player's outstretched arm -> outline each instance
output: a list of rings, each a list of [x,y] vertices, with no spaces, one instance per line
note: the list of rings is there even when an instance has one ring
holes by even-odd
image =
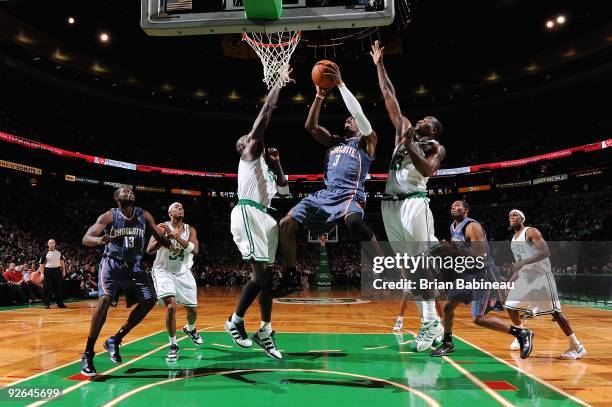
[[[342,80],[340,70],[337,65],[332,65],[327,68],[325,75],[333,79],[340,92],[345,104],[355,121],[359,130],[363,137],[362,140],[366,144],[365,148],[369,156],[373,158],[374,157],[377,143],[377,135],[373,130],[369,121],[365,115],[361,106],[357,99],[346,86]]]
[[[152,232],[152,234],[159,243],[166,248],[170,248],[171,244],[170,240],[160,232],[160,228],[157,227],[154,219],[152,215],[148,211],[144,210],[143,212],[143,216],[146,222],[147,226]]]
[[[280,155],[278,149],[274,148],[268,148],[266,151],[266,157],[270,167],[276,176],[277,191],[279,195],[289,195],[289,189],[287,180],[281,164]]]
[[[274,87],[268,94],[265,102],[248,135],[247,144],[243,155],[252,159],[256,158],[262,153],[263,145],[263,138],[273,112],[276,107],[281,87]],[[286,75],[290,83],[295,83],[295,81],[289,77],[293,69],[289,69]]]
[[[151,236],[146,250],[146,253],[150,255],[154,254],[159,248],[161,246],[157,240],[154,236]]]
[[[432,151],[427,157],[423,157],[418,151],[419,147],[417,142],[413,141],[407,145],[407,151],[415,167],[420,174],[426,177],[430,177],[434,175],[439,168],[441,163],[446,155],[446,151],[443,145],[436,143],[431,145]]]
[[[378,80],[388,114],[396,130],[395,146],[400,144],[403,136],[407,134],[412,126],[408,119],[402,115],[400,106],[396,96],[395,89],[387,73],[383,62],[384,48],[380,46],[380,43],[377,39],[372,47],[371,55],[374,63],[377,69]]]
[[[113,221],[113,216],[111,211],[108,211],[101,215],[100,215],[95,224],[90,227],[82,239],[82,244],[88,247],[94,247],[100,245],[105,245],[110,243],[113,241],[114,237],[105,234],[102,236],[100,236],[104,231]]]
[[[330,147],[339,143],[339,139],[337,136],[333,135],[324,127],[319,124],[319,120],[321,107],[326,96],[330,89],[324,89],[316,86],[316,96],[310,108],[308,116],[305,124],[305,128],[315,139],[317,141],[327,147]]]
[[[337,65],[334,65],[327,67],[326,72],[323,74],[333,79],[340,92],[344,102],[352,116],[355,120],[360,131],[363,136],[370,136],[373,132],[371,124],[365,115],[359,102],[347,87],[342,80],[340,70]]]

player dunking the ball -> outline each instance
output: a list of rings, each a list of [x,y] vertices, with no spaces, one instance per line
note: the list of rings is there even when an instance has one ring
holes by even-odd
[[[280,222],[282,246],[287,268],[280,286],[278,297],[293,292],[299,284],[296,269],[296,233],[300,224],[305,226],[314,234],[320,235],[331,230],[337,222],[343,221],[352,235],[362,241],[377,242],[374,233],[363,221],[364,208],[366,197],[364,190],[364,185],[371,164],[375,157],[377,136],[365,115],[358,101],[342,81],[340,70],[336,64],[327,67],[326,75],[332,79],[339,90],[346,106],[351,114],[344,122],[344,135],[335,135],[319,124],[319,117],[322,104],[329,90],[316,86],[316,97],[311,107],[305,126],[309,133],[320,143],[327,147],[327,163],[325,175],[325,189],[317,191],[300,201]]]
[[[197,315],[197,285],[191,270],[193,263],[193,256],[199,253],[199,244],[195,228],[183,222],[185,213],[182,204],[175,201],[168,209],[170,221],[158,225],[172,242],[172,248],[168,249],[161,246],[154,236],[151,236],[147,250],[147,254],[156,254],[151,273],[158,298],[166,308],[166,326],[170,343],[169,350],[165,360],[170,363],[177,361],[179,356],[179,349],[176,337],[176,303],[185,307],[187,318],[187,324],[181,329],[197,347],[203,344],[195,326]]]
[[[99,300],[93,314],[85,351],[82,356],[81,373],[86,376],[96,376],[96,371],[93,363],[94,353],[94,345],[105,322],[109,306],[121,287],[128,294],[137,298],[138,305],[131,312],[126,323],[121,327],[117,333],[105,341],[103,345],[113,363],[121,363],[122,359],[119,350],[122,339],[141,321],[153,307],[157,299],[151,276],[141,268],[141,261],[145,244],[145,233],[148,228],[163,247],[170,247],[171,243],[157,227],[152,215],[147,211],[135,206],[135,195],[129,187],[121,187],[114,192],[114,199],[117,206],[102,214],[88,230],[82,240],[83,245],[90,247],[105,245],[99,270],[98,289]],[[128,297],[127,306],[132,306],[131,301]]]
[[[524,213],[516,208],[509,212],[509,223],[514,232],[511,244],[511,249],[516,262],[512,266],[513,275],[511,279],[515,284],[513,289],[509,291],[505,306],[514,324],[522,327],[519,316],[519,312],[526,312],[534,316],[552,314],[555,320],[569,341],[569,349],[561,355],[559,359],[579,359],[586,355],[587,351],[574,333],[568,320],[561,311],[561,305],[558,295],[555,280],[551,270],[550,253],[548,246],[539,230],[534,227],[528,227],[524,225],[526,219]],[[517,348],[516,341],[510,346],[513,350]]]
[[[276,221],[268,212],[272,198],[277,194],[288,195],[288,185],[280,161],[279,151],[273,148],[266,149],[264,143],[264,134],[278,100],[280,86],[271,90],[249,134],[243,136],[236,142],[236,149],[240,157],[238,172],[238,203],[231,212],[231,230],[234,241],[241,253],[244,260],[249,261],[252,271],[251,278],[243,288],[236,310],[225,323],[225,329],[237,345],[243,348],[250,348],[253,342],[248,338],[244,324],[245,313],[258,295],[261,315],[260,329],[253,335],[253,341],[263,348],[267,355],[275,359],[282,359],[282,355],[276,347],[275,334],[271,327],[273,271],[270,266],[274,263],[278,242],[278,226]]]
[[[438,241],[434,234],[434,223],[427,196],[427,184],[429,177],[435,174],[446,154],[446,149],[436,140],[441,136],[443,128],[440,122],[433,116],[428,116],[417,122],[415,127],[402,113],[393,86],[386,72],[383,62],[383,49],[377,40],[372,47],[371,55],[377,70],[379,84],[388,114],[395,128],[395,148],[389,168],[385,192],[381,206],[383,220],[388,239],[395,251],[415,256],[425,252]],[[434,292],[422,292],[417,305],[421,314],[422,325],[418,335],[414,342],[416,351],[421,352],[430,348],[436,338],[441,338],[443,329],[440,319],[436,312]],[[395,330],[401,330],[402,320],[399,316]],[[405,310],[405,297],[401,309]]]

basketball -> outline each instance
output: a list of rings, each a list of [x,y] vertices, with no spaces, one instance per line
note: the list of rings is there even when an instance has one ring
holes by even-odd
[[[314,66],[311,73],[312,80],[315,85],[321,88],[326,89],[333,87],[334,83],[333,79],[323,74],[327,67],[335,65],[332,61],[326,60],[319,60]]]

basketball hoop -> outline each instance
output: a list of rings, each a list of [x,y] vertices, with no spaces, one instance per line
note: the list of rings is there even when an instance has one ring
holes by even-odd
[[[289,69],[289,62],[292,55],[301,39],[301,31],[291,31],[289,32],[267,33],[242,33],[243,40],[247,42],[258,55],[262,63],[264,70],[264,76],[263,80],[269,89],[276,88],[280,88],[286,85],[290,81],[287,73]]]

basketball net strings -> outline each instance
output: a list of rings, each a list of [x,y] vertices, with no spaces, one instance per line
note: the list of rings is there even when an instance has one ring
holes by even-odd
[[[284,87],[289,81],[288,71],[290,59],[300,40],[300,31],[293,31],[286,33],[281,32],[268,34],[266,33],[250,33],[251,40],[244,38],[257,54],[262,62],[264,72],[264,76],[263,80],[269,89],[280,87]]]

